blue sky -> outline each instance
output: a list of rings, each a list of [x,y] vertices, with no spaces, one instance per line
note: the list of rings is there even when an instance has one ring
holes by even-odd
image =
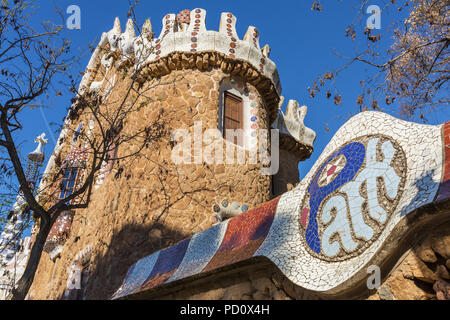
[[[203,8],[207,10],[207,29],[218,30],[221,12],[231,12],[237,16],[237,31],[241,40],[250,24],[257,27],[261,35],[261,46],[267,43],[272,47],[271,59],[277,64],[286,101],[293,98],[303,105],[308,105],[308,113],[305,120],[306,125],[316,131],[317,137],[311,158],[299,164],[300,176],[304,177],[334,134],[345,122],[351,114],[357,112],[356,98],[360,93],[360,82],[370,70],[367,66],[357,65],[343,72],[337,81],[336,85],[343,97],[342,104],[337,106],[320,94],[314,99],[310,98],[306,88],[311,85],[318,75],[343,65],[345,61],[332,53],[332,49],[344,55],[351,56],[358,52],[354,42],[345,36],[345,30],[355,19],[355,10],[361,2],[357,0],[340,1],[336,0],[322,1],[324,10],[320,12],[310,10],[313,0],[287,1],[248,0],[244,1],[150,1],[142,0],[137,13],[138,21],[143,22],[146,17],[151,19],[155,33],[159,35],[163,16],[168,13],[177,13],[184,9]],[[81,9],[81,30],[67,31],[73,44],[72,49],[75,54],[86,49],[88,42],[100,37],[102,33],[111,29],[115,16],[120,17],[123,29],[127,20],[128,0],[98,0],[92,1],[70,0],[46,1],[42,0],[35,3],[40,7],[34,20],[38,21],[55,19],[54,3],[65,11],[69,5],[78,5]],[[22,142],[20,150],[23,156],[35,148],[33,139],[42,132],[46,132],[49,142],[46,147],[47,159],[53,149],[55,141],[59,134],[57,125],[48,127],[46,123],[55,123],[61,125],[72,97],[69,92],[63,90],[63,96],[41,100],[50,106],[44,110],[37,109],[24,113],[23,118],[24,130],[17,134],[17,141]],[[391,22],[398,19],[402,13],[392,10],[381,12],[382,28],[378,31],[383,35],[387,33]],[[441,110],[433,114],[427,115],[430,124],[442,123],[450,119],[450,110]],[[82,56],[80,63],[73,71],[82,71],[88,63],[89,55]],[[391,43],[389,37],[384,36],[379,44],[381,48],[385,48]],[[356,32],[362,32],[368,15],[356,27]],[[383,1],[372,0],[370,4],[382,5]],[[391,114],[397,115],[394,107]],[[330,131],[324,130],[327,125]]]

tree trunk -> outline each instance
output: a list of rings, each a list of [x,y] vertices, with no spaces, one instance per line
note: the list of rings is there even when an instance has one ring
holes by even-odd
[[[18,282],[17,287],[12,289],[12,300],[24,300],[32,284],[42,254],[43,248],[50,230],[51,226],[50,220],[47,216],[40,219],[40,225],[38,234],[31,250],[30,256],[24,273]]]

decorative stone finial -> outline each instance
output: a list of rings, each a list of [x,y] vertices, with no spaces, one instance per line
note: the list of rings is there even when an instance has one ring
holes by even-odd
[[[110,45],[110,51],[112,52],[116,51],[121,33],[121,26],[120,21],[118,17],[115,18],[115,19],[113,28],[107,33],[107,38]]]
[[[153,47],[152,42],[152,38],[153,40],[155,34],[153,31],[152,25],[150,19],[146,19],[142,28],[141,34],[133,40],[133,47],[135,58],[135,69],[139,69],[142,63],[147,60],[152,52]]]
[[[114,21],[114,24],[113,29],[114,33],[120,34],[121,32],[121,25],[119,17],[116,17]]]
[[[170,34],[173,34],[176,30],[176,15],[174,14],[169,14],[165,15],[162,21],[163,21],[163,28],[160,35],[158,39],[161,41],[167,36]]]
[[[221,14],[221,18],[219,28],[219,33],[221,33],[230,37],[238,38],[236,30],[236,23],[237,19],[236,18],[233,14],[228,12],[225,12]]]
[[[42,161],[44,157],[44,154],[43,150],[45,145],[46,144],[48,143],[48,139],[45,139],[45,133],[42,133],[41,135],[37,137],[34,141],[36,143],[38,143],[38,145],[36,149],[28,155],[28,157],[30,160],[37,161]]]
[[[304,119],[306,115],[307,110],[306,106],[299,107],[299,103],[294,100],[290,100],[286,110],[286,114],[283,114],[281,108],[284,101],[284,97],[282,97],[280,103],[278,111],[278,116],[272,125],[272,128],[280,130],[280,133],[285,135],[290,136],[296,141],[300,143],[312,146],[314,142],[316,135],[314,131],[304,125]]]
[[[132,19],[131,18],[127,20],[126,28],[125,32],[129,37],[133,37],[133,39],[136,35],[135,32],[134,23]]]
[[[269,45],[267,44],[262,48],[262,52],[264,56],[268,58],[270,57],[271,49]]]
[[[201,34],[207,31],[206,26],[206,12],[205,10],[200,8],[196,8],[190,12],[190,21],[193,22],[189,24],[189,26],[188,30],[190,33],[195,32]]]
[[[45,133],[41,133],[41,135],[36,138],[34,142],[39,143],[42,147],[46,144],[48,143],[48,139],[45,139]]]
[[[126,62],[130,62],[131,61],[129,59],[133,56],[134,52],[134,41],[136,37],[135,32],[134,23],[132,19],[128,19],[125,32],[119,37],[118,46],[119,49],[122,55],[122,57],[119,62],[117,66],[119,68],[124,65],[126,65]]]
[[[245,41],[252,45],[253,46],[258,49],[260,49],[259,38],[260,37],[259,32],[254,26],[249,26],[247,31],[243,39],[243,41]]]
[[[142,30],[142,34],[151,38],[153,38],[154,33],[153,32],[152,25],[150,19],[146,19],[143,25]]]

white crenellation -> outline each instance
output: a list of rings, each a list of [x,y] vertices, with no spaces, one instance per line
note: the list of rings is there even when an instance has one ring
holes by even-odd
[[[141,67],[142,63],[146,61],[149,58],[150,54],[154,49],[151,45],[152,40],[154,36],[154,31],[153,33],[152,25],[150,19],[146,19],[142,28],[142,33],[137,37],[133,41],[133,48],[135,56],[135,69],[137,70]]]
[[[128,60],[134,64],[134,70],[137,71],[146,64],[157,60],[175,52],[185,52],[189,53],[207,51],[215,51],[226,55],[231,58],[247,61],[273,82],[278,94],[282,92],[278,72],[275,64],[269,58],[271,48],[267,45],[261,49],[259,40],[260,34],[256,27],[250,26],[242,41],[238,36],[236,30],[236,17],[230,13],[222,13],[219,28],[219,32],[206,30],[206,10],[197,7],[190,12],[190,22],[182,27],[178,25],[175,14],[166,14],[162,20],[163,28],[158,38],[154,38],[150,20],[146,20],[141,35],[136,36],[132,20],[128,20],[125,32],[121,33],[120,20],[116,18],[112,29],[103,36],[110,45],[110,56],[116,52],[120,52],[118,67]]]
[[[176,14],[167,14],[163,19],[163,28],[159,37],[155,41],[151,43],[151,46],[155,47],[155,52],[148,58],[146,62],[159,59],[159,58],[167,55],[171,52],[175,51],[175,32],[177,27],[176,22]]]
[[[228,12],[221,13],[221,17],[219,29],[219,33],[221,33],[230,36],[238,37],[236,30],[236,25],[237,19],[233,14]]]
[[[159,37],[157,38],[160,39],[162,42],[162,40],[166,35],[174,33],[177,31],[176,16],[175,14],[169,14],[165,15],[162,21],[163,27]]]
[[[249,26],[243,40],[249,43],[254,47],[258,49],[260,49],[259,38],[260,37],[259,32],[256,27],[252,26]]]
[[[278,115],[271,127],[278,130],[283,134],[293,137],[298,142],[303,144],[312,146],[316,137],[316,133],[311,129],[304,125],[304,120],[306,116],[307,110],[306,106],[299,107],[299,103],[294,100],[290,100],[286,110],[286,114],[283,114],[281,108],[284,102],[284,97],[281,97],[280,103],[278,111]]]
[[[126,29],[124,33],[122,33],[119,39],[118,44],[119,49],[122,55],[122,57],[119,63],[119,66],[124,62],[131,58],[134,54],[134,41],[136,37],[134,25],[134,23],[132,19],[128,19],[126,26]]]
[[[207,31],[206,26],[206,10],[199,8],[195,8],[197,9],[192,10],[190,14],[190,23],[188,29],[188,33],[191,33],[195,31],[198,32],[205,32]]]
[[[121,27],[120,20],[117,16],[115,19],[113,28],[108,32],[107,33],[107,38],[110,45],[110,50],[112,51],[116,51],[118,48],[119,39],[121,35]]]
[[[151,22],[151,21],[149,18],[145,20],[142,28],[142,32],[141,35],[150,36],[148,37],[153,38],[154,34],[153,29]]]
[[[262,49],[263,56],[268,58],[270,57],[271,49],[269,45],[267,43]]]

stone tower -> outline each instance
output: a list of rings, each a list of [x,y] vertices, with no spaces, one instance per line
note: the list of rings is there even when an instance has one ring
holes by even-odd
[[[150,20],[146,20],[138,36],[132,20],[128,21],[123,34],[119,19],[115,20],[113,29],[103,35],[89,62],[79,88],[78,99],[71,107],[56,147],[46,169],[40,190],[47,190],[45,199],[53,202],[68,195],[82,185],[88,177],[94,153],[92,146],[108,136],[108,149],[90,189],[70,203],[81,205],[77,209],[64,212],[58,219],[50,232],[41,261],[28,298],[45,299],[74,298],[105,299],[110,297],[119,286],[128,268],[139,259],[209,228],[226,215],[233,215],[255,207],[283,193],[299,182],[298,163],[310,156],[316,133],[302,124],[307,110],[292,99],[283,114],[280,80],[275,64],[269,59],[270,46],[260,47],[260,35],[256,27],[250,27],[241,41],[235,29],[236,17],[230,13],[222,13],[218,31],[207,30],[205,24],[206,12],[202,8],[166,15],[163,19],[163,28],[159,36],[155,38]],[[278,162],[274,172],[263,174],[264,170]],[[227,161],[227,150],[232,150],[232,161]],[[227,130],[238,133],[230,138],[226,136]],[[272,129],[278,129],[275,135],[270,135]]]

